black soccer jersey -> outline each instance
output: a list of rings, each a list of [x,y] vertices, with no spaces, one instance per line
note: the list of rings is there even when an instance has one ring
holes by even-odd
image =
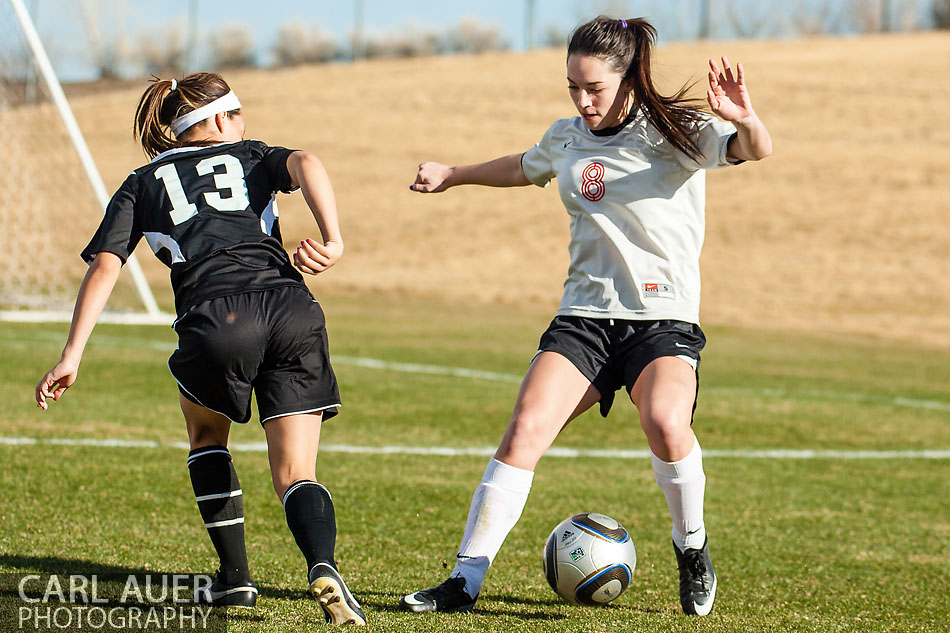
[[[275,196],[277,192],[289,193],[294,190],[286,163],[293,150],[268,146],[256,139],[210,146],[178,148],[162,153],[147,165],[132,172],[110,201],[98,230],[81,255],[88,264],[101,251],[113,252],[125,261],[143,236],[156,256],[171,269],[170,276],[179,316],[198,303],[218,297],[288,285],[305,286],[301,275],[293,266],[281,242]]]

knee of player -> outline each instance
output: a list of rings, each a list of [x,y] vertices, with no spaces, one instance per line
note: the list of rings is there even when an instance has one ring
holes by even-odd
[[[314,473],[306,474],[296,472],[289,468],[275,468],[272,469],[272,482],[275,493],[278,499],[282,501],[288,490],[295,482],[303,480],[315,480]]]
[[[689,408],[672,405],[641,407],[639,412],[641,424],[645,432],[667,443],[679,441],[682,436],[690,433],[691,412]]]
[[[275,476],[272,480],[273,488],[277,498],[282,502],[287,491],[292,483],[293,482],[286,482],[282,480],[278,480]]]
[[[553,438],[557,432],[551,428],[556,422],[553,417],[541,411],[525,410],[516,411],[512,417],[506,432],[507,444],[514,450],[527,449],[534,450],[538,448],[544,449],[547,447],[540,445],[546,442],[546,438]]]

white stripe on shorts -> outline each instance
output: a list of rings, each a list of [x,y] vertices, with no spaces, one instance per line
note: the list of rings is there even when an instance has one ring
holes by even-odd
[[[262,419],[261,420],[262,425],[266,422],[273,419],[287,416],[321,412],[329,409],[338,408],[342,408],[342,404],[340,402],[335,404],[328,405],[321,407],[312,409],[297,411],[275,414]]]
[[[676,358],[682,359],[692,367],[695,371],[698,365],[697,360],[693,358],[685,355],[677,355]]]

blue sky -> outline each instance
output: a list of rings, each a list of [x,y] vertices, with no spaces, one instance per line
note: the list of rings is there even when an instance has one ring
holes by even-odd
[[[294,20],[306,26],[317,24],[344,43],[353,31],[356,0],[164,0],[160,2],[141,2],[133,0],[85,0],[98,11],[95,22],[104,39],[112,38],[122,30],[133,47],[141,34],[161,35],[174,25],[187,25],[193,1],[197,9],[197,26],[199,38],[226,25],[242,25],[252,34],[258,63],[267,65],[280,27]],[[445,0],[362,0],[365,35],[396,33],[408,27],[443,32],[467,16],[498,26],[503,39],[516,51],[525,48],[527,0],[481,0],[477,2]],[[621,16],[645,16],[654,20],[662,40],[693,38],[698,28],[700,0],[535,0],[535,40],[541,42],[549,29],[567,33],[576,25],[600,12]],[[88,27],[84,24],[79,0],[25,0],[59,76],[66,81],[87,80],[96,77],[89,53]],[[771,21],[768,36],[789,36],[791,12],[836,18],[821,8],[827,4],[840,16],[855,6],[876,4],[878,0],[711,0],[716,37],[735,37],[727,12],[731,5],[752,24]],[[923,24],[929,0],[889,0],[897,9],[904,2]],[[838,16],[835,30],[847,32],[854,27]],[[207,63],[207,49],[198,46],[198,64]]]

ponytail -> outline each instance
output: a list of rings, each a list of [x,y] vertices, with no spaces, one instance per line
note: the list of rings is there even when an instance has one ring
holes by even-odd
[[[633,92],[637,106],[642,109],[647,119],[672,146],[695,160],[699,160],[703,155],[698,146],[694,126],[701,116],[701,101],[685,97],[692,85],[684,86],[672,96],[665,96],[659,93],[653,83],[651,67],[653,50],[656,40],[656,29],[643,18],[620,20],[600,16],[577,28],[572,35],[568,49],[568,57],[575,54],[593,57],[603,60],[613,71],[621,74],[624,80],[633,79]]]
[[[141,144],[146,154],[150,158],[175,147],[178,142],[165,131],[172,118],[162,115],[163,107],[167,98],[173,91],[173,80],[162,80],[153,76],[150,84],[140,99],[135,114],[133,135]]]
[[[227,94],[230,90],[227,84],[218,74],[200,72],[188,75],[179,81],[174,79],[164,80],[154,76],[140,99],[134,116],[133,135],[141,144],[146,155],[152,158],[170,149],[185,146],[184,142],[170,132],[169,126],[174,119],[186,113],[197,109]]]

